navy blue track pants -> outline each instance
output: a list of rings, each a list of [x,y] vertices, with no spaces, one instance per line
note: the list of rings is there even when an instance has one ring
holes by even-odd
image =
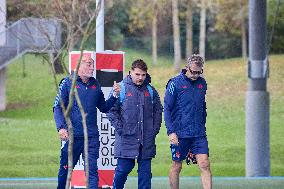
[[[89,166],[89,188],[92,189],[97,189],[98,187],[98,182],[99,180],[98,175],[98,171],[97,162],[99,151],[99,142],[98,138],[89,138],[88,144]],[[58,189],[65,189],[66,182],[67,178],[68,168],[68,148],[69,142],[66,142],[62,141],[61,153],[60,166],[58,174]],[[81,154],[84,152],[84,139],[82,138],[74,138],[73,153],[73,167],[75,166],[79,159]]]
[[[113,185],[113,189],[123,189],[127,179],[128,174],[131,172],[135,165],[135,159],[119,158],[118,157],[117,166],[115,172]],[[141,159],[140,155],[139,155],[137,160],[138,166],[138,171],[137,169],[138,175],[138,189],[151,189],[151,180],[152,176],[151,169],[151,159]]]

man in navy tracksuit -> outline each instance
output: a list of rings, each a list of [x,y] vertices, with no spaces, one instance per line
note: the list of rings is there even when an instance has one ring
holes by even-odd
[[[93,76],[94,66],[94,61],[92,58],[85,55],[82,59],[78,72],[78,76],[75,87],[78,92],[79,97],[85,113],[86,113],[86,121],[88,136],[89,183],[89,189],[98,189],[98,172],[97,161],[99,154],[99,133],[97,125],[97,108],[102,112],[107,112],[113,105],[116,101],[120,91],[119,85],[115,84],[113,85],[114,95],[105,101],[104,95],[98,82]],[[60,83],[59,90],[54,103],[53,109],[55,122],[61,141],[62,139],[60,166],[58,176],[58,189],[65,189],[68,170],[68,131],[66,122],[63,113],[61,105],[61,99],[66,110],[69,102],[69,95],[72,83],[72,75],[67,77]],[[75,166],[80,156],[80,154],[84,152],[84,138],[81,113],[77,102],[74,95],[73,105],[71,109],[70,116],[71,121],[74,131],[73,160],[73,165]]]
[[[152,176],[151,171],[151,161],[154,156],[155,158],[156,151],[155,138],[160,129],[162,118],[162,107],[158,93],[150,84],[150,77],[147,73],[147,66],[143,60],[140,59],[133,62],[130,73],[120,84],[121,88],[120,99],[110,111],[107,115],[115,129],[115,145],[114,149],[115,157],[118,158],[113,184],[113,189],[123,189],[128,175],[135,166],[135,160],[137,160],[138,166],[138,189],[151,189],[151,180]]]
[[[198,55],[192,55],[187,61],[186,69],[182,70],[181,74],[169,80],[166,89],[164,101],[164,117],[168,135],[171,145],[170,145],[172,156],[172,164],[169,175],[170,185],[172,189],[179,189],[179,174],[182,168],[182,161],[186,159],[191,152],[196,159],[201,172],[201,179],[204,189],[211,189],[212,185],[211,172],[210,168],[208,143],[206,135],[206,129],[205,125],[206,121],[206,103],[205,98],[207,87],[205,79],[199,76],[203,73],[203,69],[204,60]]]

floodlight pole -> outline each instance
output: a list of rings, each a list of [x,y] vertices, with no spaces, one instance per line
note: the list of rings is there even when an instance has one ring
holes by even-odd
[[[6,45],[6,11],[6,0],[0,0],[0,47]],[[0,69],[0,111],[4,111],[6,108],[6,71],[7,70],[4,66],[4,68]]]
[[[96,0],[96,5],[99,10],[98,15],[96,19],[96,52],[104,51],[104,0]]]
[[[248,90],[246,94],[246,177],[270,176],[270,155],[269,132],[269,92],[267,92],[268,64],[266,40],[266,0],[249,0],[249,52],[248,75]]]

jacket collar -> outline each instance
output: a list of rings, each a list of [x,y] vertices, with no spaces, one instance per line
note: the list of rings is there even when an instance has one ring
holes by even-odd
[[[88,85],[93,84],[95,83],[96,79],[94,77],[90,77],[88,83],[87,82]],[[77,79],[76,81],[81,83],[84,84],[85,84],[82,80],[80,76],[78,74]],[[70,77],[71,82],[74,76],[74,73],[72,73],[71,72]]]

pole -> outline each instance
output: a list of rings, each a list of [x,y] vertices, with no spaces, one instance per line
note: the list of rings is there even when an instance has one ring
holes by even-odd
[[[7,73],[6,72],[6,67],[5,67],[1,69],[0,70],[0,111],[4,111],[6,108],[6,86],[5,86]]]
[[[0,0],[0,46],[2,46],[6,45],[6,36],[5,32],[6,28],[6,0]]]
[[[0,0],[0,47],[6,45],[6,31],[5,33],[6,27],[6,0]],[[4,111],[6,108],[6,71],[7,70],[4,66],[4,68],[0,69],[0,111]]]
[[[104,0],[96,0],[96,5],[98,10],[99,9],[98,15],[96,19],[96,52],[104,51]]]
[[[270,176],[270,155],[269,132],[269,93],[267,92],[268,64],[266,41],[266,0],[249,0],[249,50],[248,79],[248,90],[246,94],[246,177]]]

